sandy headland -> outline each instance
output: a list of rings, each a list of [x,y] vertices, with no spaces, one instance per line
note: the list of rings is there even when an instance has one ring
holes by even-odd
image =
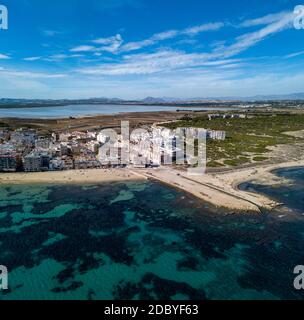
[[[185,172],[179,170],[175,170],[171,168],[164,168],[145,170],[140,170],[132,171],[151,179],[155,179],[171,186],[178,188],[187,192],[217,207],[223,207],[235,211],[244,211],[261,213],[263,209],[270,210],[283,204],[281,204],[261,194],[244,191],[239,189],[240,184],[247,182],[257,182],[261,184],[266,184],[271,185],[283,183],[283,180],[272,173],[276,169],[295,167],[300,167],[304,166],[304,160],[278,164],[264,165],[243,169],[234,169],[228,172],[215,173],[198,176],[189,175]]]

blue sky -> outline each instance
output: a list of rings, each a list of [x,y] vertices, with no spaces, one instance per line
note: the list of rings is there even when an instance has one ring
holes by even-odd
[[[114,97],[129,99],[137,99],[149,96],[190,98],[196,97],[247,96],[259,94],[278,94],[304,91],[304,30],[296,30],[293,25],[295,5],[300,5],[302,1],[273,0],[117,0],[0,0],[0,4],[7,6],[9,13],[9,30],[0,30],[0,98],[69,98]]]

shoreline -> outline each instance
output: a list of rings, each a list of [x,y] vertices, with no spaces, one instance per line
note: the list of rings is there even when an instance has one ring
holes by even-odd
[[[304,167],[304,160],[256,166],[251,168],[235,169],[228,172],[209,173],[201,176],[192,176],[182,171],[167,167],[163,167],[155,169],[99,169],[46,172],[28,173],[0,173],[0,185],[45,184],[92,184],[133,181],[143,181],[151,179],[156,180],[169,186],[175,188],[182,190],[218,208],[225,208],[234,211],[262,213],[262,209],[271,210],[281,205],[274,200],[262,194],[241,190],[240,185],[247,182],[257,182],[260,184],[280,184],[285,181],[276,176],[273,171],[280,169],[298,167]]]

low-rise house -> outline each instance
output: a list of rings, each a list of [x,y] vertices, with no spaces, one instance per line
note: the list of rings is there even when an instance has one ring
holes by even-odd
[[[64,170],[73,170],[74,168],[74,163],[73,158],[72,158],[68,156],[67,156],[60,157],[62,158],[60,159],[64,161]]]
[[[13,172],[17,171],[17,169],[20,163],[20,155],[19,151],[15,146],[10,143],[6,143],[4,144],[0,144],[0,171],[3,172]]]
[[[101,168],[101,163],[95,158],[89,158],[79,157],[74,160],[74,165],[75,169],[79,170],[82,169],[94,169]]]
[[[226,133],[227,132],[223,131],[207,130],[207,137],[208,139],[219,140],[225,140],[226,138]]]
[[[77,143],[76,143],[74,144],[73,144],[70,146],[72,154],[75,155],[80,155],[81,153],[81,145]]]
[[[246,117],[246,115],[244,114],[209,114],[208,117],[209,120],[218,119],[237,119],[237,118],[241,119],[245,119]]]
[[[94,153],[97,154],[98,154],[98,151],[100,146],[98,142],[96,141],[91,141],[87,143],[86,146],[88,149],[89,150]]]
[[[62,142],[68,142],[70,140],[71,134],[69,133],[63,132],[65,133],[60,133],[59,136],[59,141]]]
[[[40,149],[49,149],[51,144],[54,142],[50,139],[46,138],[40,138],[35,141],[35,148]]]
[[[49,166],[49,170],[52,171],[60,171],[65,169],[65,161],[61,159],[52,159],[51,161],[50,159]]]
[[[67,144],[65,143],[60,143],[59,150],[60,156],[65,156],[69,154],[69,149]]]

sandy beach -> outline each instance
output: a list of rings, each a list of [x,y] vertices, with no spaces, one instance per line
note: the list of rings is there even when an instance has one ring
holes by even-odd
[[[108,182],[131,181],[141,180],[145,177],[132,173],[126,169],[111,169],[107,170],[97,169],[90,170],[74,170],[68,171],[48,172],[26,173],[0,173],[0,184],[29,184],[33,183],[50,184],[77,184],[104,183]]]
[[[217,207],[223,207],[233,211],[256,212],[260,213],[264,209],[270,210],[281,205],[261,194],[247,192],[239,189],[238,186],[244,182],[257,182],[260,184],[275,184],[282,183],[282,179],[272,174],[272,170],[291,167],[304,166],[304,160],[300,160],[278,164],[263,165],[242,169],[233,169],[227,172],[215,173],[198,176],[189,175],[185,172],[167,167],[162,167],[155,169],[110,169],[76,170],[56,172],[16,173],[8,173],[0,175],[0,184],[4,185],[11,184],[83,184],[133,181],[151,179],[156,180],[189,193]],[[283,182],[289,184],[288,180]]]

